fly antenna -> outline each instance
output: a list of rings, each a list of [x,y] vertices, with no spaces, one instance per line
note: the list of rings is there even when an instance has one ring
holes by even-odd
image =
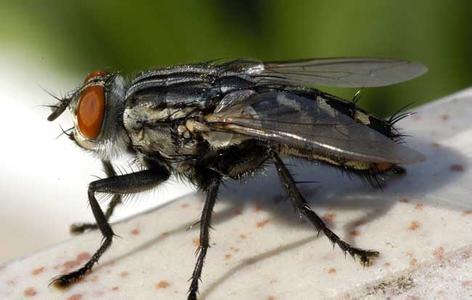
[[[59,117],[65,110],[68,106],[71,100],[71,98],[65,98],[60,100],[59,104],[53,107],[53,112],[48,116],[47,120],[49,121],[53,121]]]
[[[51,114],[47,117],[48,121],[53,121],[59,117],[65,110],[68,106],[72,98],[68,97],[61,97],[57,96],[45,88],[40,86],[41,89],[49,95],[58,101],[59,103],[55,105],[49,105],[49,107],[53,110]]]

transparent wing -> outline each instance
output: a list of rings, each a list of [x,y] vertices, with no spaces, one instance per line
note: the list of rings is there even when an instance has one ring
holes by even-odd
[[[249,70],[263,82],[270,82],[275,81],[283,83],[296,84],[322,85],[340,87],[376,87],[390,85],[415,78],[423,74],[427,71],[426,67],[420,63],[403,60],[384,59],[374,58],[327,58],[325,59],[312,59],[282,62],[269,62],[253,66]]]
[[[240,101],[232,107],[222,110],[208,118],[208,124],[212,129],[217,130],[229,131],[245,135],[290,145],[294,147],[309,150],[319,154],[341,157],[348,159],[372,162],[387,162],[401,164],[406,164],[421,161],[424,157],[419,153],[403,145],[398,144],[374,130],[353,120],[347,116],[333,109],[320,98],[315,100],[284,92],[268,92],[249,97],[244,101]]]

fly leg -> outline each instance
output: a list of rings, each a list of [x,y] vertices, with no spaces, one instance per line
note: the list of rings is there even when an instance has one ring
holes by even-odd
[[[81,234],[87,231],[91,230],[95,230],[99,228],[97,224],[95,223],[75,223],[70,225],[70,232],[73,234]],[[122,195],[113,195],[112,199],[109,204],[107,209],[104,215],[107,221],[109,220],[113,213],[116,206],[122,203],[121,196]]]
[[[318,232],[323,232],[333,244],[335,244],[339,246],[343,252],[348,253],[353,257],[359,257],[360,261],[363,265],[371,265],[373,258],[378,256],[379,252],[371,250],[366,250],[352,246],[338,237],[335,233],[328,228],[324,222],[310,207],[297,188],[294,180],[288,169],[275,151],[271,151],[272,159],[276,167],[278,174],[283,186],[291,200],[293,205],[297,210],[301,214],[309,220]]]
[[[114,233],[95,197],[95,193],[99,192],[115,194],[125,194],[136,193],[148,190],[168,179],[170,175],[169,171],[163,167],[159,166],[160,167],[129,174],[121,175],[95,181],[89,184],[88,193],[89,202],[98,227],[104,237],[99,248],[93,255],[89,261],[80,268],[76,270],[53,279],[52,284],[57,287],[64,288],[81,279],[85,274],[89,272],[105,251],[111,246]]]
[[[206,190],[207,194],[200,221],[200,236],[199,241],[198,256],[197,260],[191,279],[191,283],[190,285],[188,299],[191,300],[197,299],[198,288],[199,280],[201,275],[205,257],[209,246],[209,229],[210,229],[212,213],[216,200],[220,183],[220,178],[213,180],[209,182],[205,190]]]
[[[75,223],[70,226],[70,232],[73,234],[81,234],[89,230],[94,230],[98,229],[98,225],[95,223]],[[121,194],[115,194],[112,198],[105,213],[105,217],[108,222],[113,213],[116,206],[122,203]],[[102,164],[105,172],[108,178],[110,177],[114,177],[117,175],[113,166],[111,162],[102,160]]]

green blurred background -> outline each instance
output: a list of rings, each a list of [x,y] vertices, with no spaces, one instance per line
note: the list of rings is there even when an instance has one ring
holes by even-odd
[[[91,70],[103,68],[117,70],[127,73],[162,65],[203,61],[218,58],[257,58],[265,60],[280,60],[315,57],[360,56],[403,58],[423,62],[429,69],[429,73],[421,78],[392,87],[363,90],[360,105],[386,116],[407,103],[420,104],[472,85],[472,0],[438,1],[429,0],[307,1],[267,1],[255,0],[221,1],[214,0],[202,1],[117,1],[83,0],[78,1],[0,1],[0,43],[2,49],[15,49],[47,65],[54,66],[69,76],[82,77]],[[329,90],[349,99],[355,90]]]

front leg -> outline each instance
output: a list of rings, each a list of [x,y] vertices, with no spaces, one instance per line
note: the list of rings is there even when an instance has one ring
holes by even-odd
[[[332,243],[338,245],[343,252],[347,252],[353,257],[359,257],[362,264],[365,265],[370,265],[372,262],[372,258],[377,257],[379,252],[371,250],[366,250],[352,246],[340,238],[332,231],[328,228],[324,222],[309,206],[309,205],[299,191],[292,176],[279,156],[273,149],[270,153],[283,186],[291,200],[293,205],[296,209],[300,213],[309,220],[318,232],[322,231]]]
[[[169,178],[170,174],[166,168],[161,166],[151,168],[151,169],[129,174],[121,175],[95,181],[89,184],[88,195],[89,202],[98,227],[103,235],[103,240],[101,245],[98,250],[94,253],[90,260],[80,268],[67,274],[59,276],[53,280],[52,284],[57,287],[62,288],[66,287],[82,278],[87,273],[91,270],[93,266],[110,246],[112,244],[112,240],[114,233],[95,197],[95,193],[99,192],[123,195],[126,194],[136,193],[151,189]]]
[[[98,225],[95,223],[75,223],[70,226],[70,232],[73,234],[81,234],[89,230],[94,230],[98,229]],[[106,220],[108,221],[112,215],[116,206],[122,203],[122,198],[120,194],[115,194],[112,198],[105,213]],[[117,176],[116,172],[111,162],[102,160],[102,164],[105,172],[108,178]]]

